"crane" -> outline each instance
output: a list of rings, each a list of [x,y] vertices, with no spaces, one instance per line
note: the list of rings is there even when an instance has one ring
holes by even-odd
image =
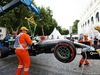
[[[12,0],[11,2],[6,5],[2,7],[1,5],[0,8],[0,16],[4,15],[5,14],[10,10],[11,10],[16,7],[20,5],[21,4],[23,4],[29,7],[30,10],[37,13],[39,16],[40,12],[41,11],[37,8],[39,7],[36,7],[33,5],[31,0]]]

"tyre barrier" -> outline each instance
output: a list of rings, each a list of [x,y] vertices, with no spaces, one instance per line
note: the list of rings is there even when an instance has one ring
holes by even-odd
[[[0,47],[0,58],[3,58],[8,56],[9,54],[9,49],[6,47]]]
[[[60,43],[55,46],[54,50],[54,54],[57,59],[61,62],[65,63],[69,63],[69,62],[73,61],[74,57],[75,59],[76,53],[76,48],[73,46],[75,45],[73,45],[69,42],[65,42],[67,43]]]

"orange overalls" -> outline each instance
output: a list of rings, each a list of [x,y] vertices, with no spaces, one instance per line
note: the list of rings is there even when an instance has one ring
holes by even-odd
[[[30,67],[30,57],[29,57],[29,54],[27,50],[27,42],[28,44],[31,44],[32,42],[31,38],[29,36],[29,35],[22,32],[19,34],[20,36],[19,36],[19,40],[17,40],[17,44],[19,42],[20,43],[20,47],[15,45],[15,48],[16,48],[15,52],[19,61],[19,65],[18,65],[18,68],[16,73],[16,75],[21,75],[21,72],[24,66],[24,71],[23,71],[23,75],[28,75],[29,67]],[[15,40],[16,43],[16,40]],[[21,34],[21,35],[20,34]]]
[[[82,55],[82,57],[79,63],[81,65],[82,65],[84,61],[85,61],[86,64],[88,64],[90,63],[86,60],[88,59],[84,59]],[[91,40],[86,39],[88,40],[83,39],[85,40],[81,39],[83,40],[78,41],[81,42],[88,42],[86,41],[90,42],[91,47],[92,45],[92,44]]]

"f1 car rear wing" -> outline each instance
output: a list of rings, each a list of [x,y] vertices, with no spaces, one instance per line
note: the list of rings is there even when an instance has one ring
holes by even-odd
[[[29,7],[30,10],[37,13],[38,14],[40,14],[40,10],[36,7],[33,5],[31,0],[14,0],[12,1],[6,5],[2,7],[1,5],[0,8],[0,16],[4,15],[5,14],[10,10],[11,10],[16,7],[20,5],[21,4],[23,4]]]

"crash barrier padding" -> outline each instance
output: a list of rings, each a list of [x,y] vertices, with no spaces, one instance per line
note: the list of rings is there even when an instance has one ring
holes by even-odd
[[[75,58],[76,54],[76,49],[75,48],[71,43],[67,42],[65,43],[60,43],[55,46],[54,50],[54,54],[56,58],[60,61],[64,63],[69,63],[70,62]],[[68,53],[68,57],[64,58],[60,57],[60,55],[58,55],[58,51],[59,47],[65,47],[67,50],[69,54]]]
[[[6,47],[0,47],[0,58],[3,58],[8,56],[9,54],[9,49]]]
[[[87,53],[83,52],[81,54],[85,60],[85,58],[90,59],[100,59],[99,53],[96,51],[88,51],[86,52]]]

